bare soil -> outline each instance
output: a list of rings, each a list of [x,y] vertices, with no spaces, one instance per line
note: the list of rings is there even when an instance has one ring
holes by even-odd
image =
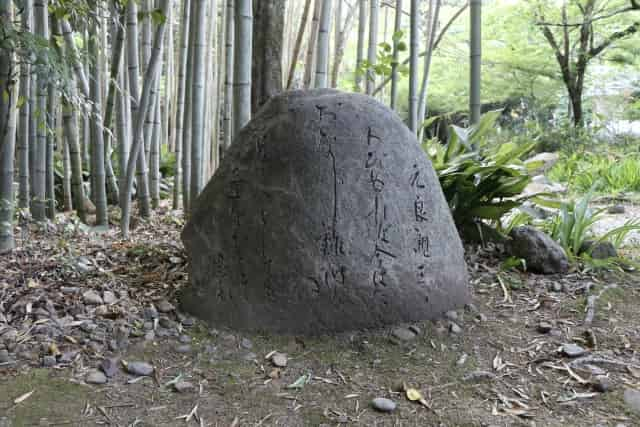
[[[640,297],[639,276],[634,273],[593,271],[579,267],[566,276],[540,276],[515,271],[501,272],[499,249],[467,248],[474,298],[473,305],[457,312],[455,321],[462,333],[451,333],[451,319],[414,325],[418,336],[402,343],[390,338],[390,330],[366,331],[312,338],[239,333],[198,323],[183,329],[192,338],[190,353],[179,353],[177,337],[136,338],[143,307],[165,298],[177,306],[176,296],[187,280],[185,258],[179,239],[182,214],[165,210],[149,221],[140,221],[130,241],[121,241],[115,231],[84,230],[66,216],[46,232],[31,224],[23,224],[19,251],[0,260],[0,347],[9,328],[17,331],[18,346],[10,344],[15,360],[0,364],[0,426],[82,426],[105,425],[130,426],[324,426],[347,425],[378,426],[640,426],[640,414],[630,411],[622,397],[626,388],[640,389]],[[78,311],[80,318],[96,316],[94,308],[83,308],[79,296],[63,294],[62,287],[113,291],[119,298],[101,317],[129,325],[132,335],[126,349],[112,351],[106,343],[91,346],[74,323],[55,339],[35,335],[35,320],[46,318],[40,304],[48,298],[60,318]],[[87,385],[83,379],[105,357],[145,361],[155,366],[151,377],[133,377],[122,369],[104,385]],[[54,342],[59,352],[80,351],[71,362],[42,368],[42,360]],[[387,397],[397,402],[397,410],[388,414],[375,411],[370,405],[374,397]],[[594,323],[584,324],[587,298],[613,283],[596,302]],[[558,350],[566,343],[575,343],[587,351],[581,358],[571,359]],[[611,389],[603,393],[593,388],[598,368],[611,380]],[[277,368],[264,357],[275,350],[287,354],[287,367]],[[169,382],[179,377],[195,385],[192,391],[177,393]],[[406,388],[416,388],[424,398],[423,403],[407,400]],[[83,272],[76,266],[80,258],[89,260],[92,268]],[[543,333],[537,329],[542,320],[551,324],[551,331]],[[171,319],[183,319],[170,312]],[[289,387],[297,381],[301,388]]]

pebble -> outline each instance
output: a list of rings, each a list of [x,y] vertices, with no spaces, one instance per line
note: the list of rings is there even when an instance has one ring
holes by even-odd
[[[177,322],[174,321],[165,317],[163,317],[159,319],[159,325],[164,328],[168,329],[172,329],[176,327],[177,326]]]
[[[97,306],[94,312],[96,316],[105,317],[109,312],[109,310],[107,306],[105,305],[100,305],[98,306]]]
[[[92,371],[88,373],[85,379],[85,382],[91,384],[104,384],[107,382],[107,378],[105,374],[102,372],[98,370],[92,370]]]
[[[154,340],[156,336],[154,331],[152,330],[148,331],[144,334],[144,340],[146,341],[150,341]]]
[[[624,205],[616,204],[617,205],[613,205],[608,208],[607,211],[610,214],[624,214],[625,212],[625,207]]]
[[[117,300],[117,298],[115,294],[111,291],[104,291],[103,294],[103,300],[105,304],[112,304],[116,302]]]
[[[190,382],[186,381],[179,381],[175,383],[174,384],[174,388],[177,392],[182,393],[190,391],[194,389],[194,385]]]
[[[153,366],[145,362],[129,362],[126,367],[128,373],[139,376],[148,376],[152,374],[154,370]]]
[[[192,340],[191,336],[182,334],[179,338],[179,342],[185,344],[191,343],[192,341]]]
[[[195,323],[195,321],[193,317],[183,317],[185,318],[181,319],[181,324],[186,327],[190,327],[194,325]]]
[[[548,333],[552,330],[553,326],[548,322],[543,321],[538,324],[536,329],[537,329],[538,332],[544,334]]]
[[[571,343],[567,343],[562,345],[562,352],[567,356],[572,358],[576,358],[584,355],[587,351],[583,348],[575,344]]]
[[[394,328],[392,331],[392,338],[395,338],[401,341],[409,341],[415,339],[417,335],[412,331],[408,329],[403,327],[398,327],[400,328]]]
[[[462,333],[462,329],[460,326],[453,322],[450,322],[449,329],[449,331],[453,334],[458,334]]]
[[[627,388],[624,393],[623,399],[625,403],[629,409],[637,414],[640,414],[640,391],[631,388]]]
[[[376,410],[382,412],[389,413],[395,410],[397,406],[395,402],[389,399],[385,398],[374,398],[371,403],[372,407]]]
[[[554,292],[561,292],[563,291],[563,287],[561,283],[555,282],[553,282],[552,288]]]
[[[9,354],[8,350],[4,349],[0,350],[0,363],[6,363],[10,361]]]
[[[104,358],[100,364],[100,368],[104,373],[107,377],[111,378],[115,376],[118,371],[119,360],[116,358]]]
[[[458,315],[456,311],[452,310],[451,311],[447,311],[445,314],[445,318],[451,321],[454,321],[458,319]]]
[[[152,320],[158,317],[158,312],[155,307],[151,306],[143,308],[143,317],[147,320]]]
[[[178,353],[184,354],[189,353],[193,350],[192,349],[191,345],[187,344],[183,344],[176,347],[175,350]]]
[[[483,313],[479,313],[475,316],[475,320],[478,322],[486,322],[487,320],[487,316]]]
[[[90,290],[83,293],[83,299],[85,303],[93,305],[99,305],[103,304],[103,300],[101,296],[96,292],[92,290]]]
[[[274,366],[282,368],[286,367],[288,362],[287,357],[286,355],[282,353],[277,352],[272,355],[271,360]]]
[[[48,355],[43,357],[43,366],[46,367],[50,367],[55,366],[57,362],[56,357],[51,355]]]
[[[246,338],[242,338],[240,345],[244,348],[247,349],[251,349],[253,346],[252,342],[248,339]]]
[[[157,311],[161,313],[167,313],[173,311],[175,308],[172,304],[165,300],[160,300],[156,305]]]
[[[610,391],[613,387],[613,381],[608,377],[604,375],[599,375],[594,378],[592,385],[593,389],[599,392],[604,393]]]

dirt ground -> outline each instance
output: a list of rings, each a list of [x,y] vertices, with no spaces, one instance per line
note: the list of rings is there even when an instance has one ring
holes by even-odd
[[[640,286],[638,274],[619,271],[601,272],[579,267],[566,276],[559,277],[500,271],[500,249],[467,247],[473,304],[437,322],[410,325],[418,334],[405,341],[390,338],[390,330],[366,331],[314,338],[244,334],[205,325],[169,310],[163,329],[154,323],[155,337],[144,325],[144,308],[163,299],[177,306],[176,295],[187,280],[185,258],[179,239],[182,214],[165,210],[149,222],[140,221],[130,241],[121,241],[115,231],[88,230],[65,218],[45,232],[32,225],[23,226],[19,251],[0,260],[0,351],[6,344],[11,360],[0,363],[0,426],[290,426],[633,426],[640,425],[640,415],[623,401],[625,389],[640,389]],[[150,377],[128,375],[121,366],[105,385],[88,385],[84,379],[105,357],[148,362],[156,369]],[[110,346],[108,336],[102,340],[88,339],[80,324],[92,321],[109,333],[119,325],[130,331],[127,345]],[[81,294],[88,289],[113,292],[117,300],[100,309],[83,302]],[[397,402],[397,409],[389,414],[373,410],[371,399],[384,396]],[[585,322],[588,297],[605,290],[596,301],[594,322]],[[276,368],[265,356],[276,350],[287,355],[286,367]],[[572,358],[561,352],[563,344],[578,344],[585,354]],[[423,403],[407,400],[407,387],[421,391]],[[188,380],[194,388],[184,392],[173,390],[176,380]],[[58,357],[54,366],[42,367],[46,354]],[[61,332],[55,333],[41,326],[55,321]]]

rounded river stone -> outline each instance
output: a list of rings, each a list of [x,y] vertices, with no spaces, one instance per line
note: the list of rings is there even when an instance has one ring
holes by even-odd
[[[182,291],[181,309],[209,322],[238,329],[311,334],[367,328],[441,317],[444,312],[464,306],[468,301],[468,280],[463,248],[433,167],[415,138],[396,113],[369,96],[329,90],[291,91],[272,98],[236,137],[217,171],[193,204],[191,216],[181,235],[190,259],[190,285]]]

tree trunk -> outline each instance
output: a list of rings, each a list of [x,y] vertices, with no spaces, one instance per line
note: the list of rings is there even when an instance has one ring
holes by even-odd
[[[317,48],[316,55],[316,65],[315,82],[314,84],[316,88],[327,88],[327,80],[329,49],[329,43],[331,23],[331,18],[332,0],[322,0],[322,9],[319,27]]]
[[[90,68],[92,78],[90,82],[90,96],[92,103],[91,118],[92,128],[91,126],[92,169],[91,173],[95,180],[95,193],[93,196],[96,208],[96,225],[101,226],[108,226],[105,172],[104,144],[103,135],[102,108],[102,90],[101,86],[102,78],[102,62],[100,58],[99,34],[97,25],[89,25],[89,51],[93,59]],[[97,17],[100,13],[99,5],[96,0],[91,0],[90,7],[95,13]]]
[[[29,183],[30,173],[29,150],[30,140],[29,138],[31,117],[30,104],[29,99],[31,99],[31,69],[29,61],[23,61],[20,67],[20,97],[24,102],[20,109],[19,138],[17,150],[17,163],[19,171],[19,182],[18,205],[21,208],[29,208],[30,202],[30,187]],[[32,0],[24,0],[22,14],[22,30],[26,33],[30,33],[32,25]]]
[[[252,96],[252,113],[256,112],[271,97],[282,91],[282,51],[284,32],[285,0],[273,0],[269,1],[253,1],[253,43],[252,80],[251,84]]]
[[[72,65],[79,88],[83,96],[87,99],[89,98],[89,84],[82,64],[80,58],[73,35],[73,31],[69,22],[65,19],[61,19],[59,23],[62,31],[62,36],[65,42],[67,54],[71,59]]]
[[[402,26],[403,0],[396,0],[395,9],[394,34],[393,37],[393,56],[391,72],[391,83],[390,106],[391,110],[395,110],[397,106],[398,79],[399,51],[398,47],[399,45],[399,36]]]
[[[312,0],[306,0],[304,6],[300,24],[297,34],[293,51],[291,58],[290,66],[288,74],[286,88],[288,90],[292,88],[293,81],[295,77],[295,72],[300,55],[302,44],[310,10],[311,8]]]
[[[0,254],[15,249],[15,242],[13,233],[14,193],[13,181],[16,125],[17,113],[16,106],[18,95],[18,88],[13,76],[16,74],[14,52],[9,42],[3,48],[0,44]],[[7,31],[12,31],[13,12],[11,0],[0,0],[0,26]]]
[[[427,24],[425,33],[426,43],[424,62],[424,67],[420,92],[418,110],[418,140],[421,141],[422,139],[424,129],[422,125],[424,121],[426,113],[430,69],[434,46],[441,3],[441,0],[430,0],[429,21]]]
[[[191,0],[190,5],[190,17],[188,46],[187,57],[187,64],[185,90],[185,99],[183,121],[182,152],[182,173],[183,210],[185,214],[188,214],[191,204],[191,163],[192,157],[191,153],[192,137],[192,130],[193,98],[192,84],[194,76],[194,55],[193,48],[195,43],[196,29],[195,23],[197,6],[196,0]]]
[[[409,127],[412,132],[417,133],[418,127],[418,99],[417,95],[418,85],[418,26],[419,0],[411,0],[410,19],[410,64],[409,87]]]
[[[234,54],[234,84],[233,109],[234,135],[237,135],[240,130],[248,123],[251,117],[251,71],[252,49],[252,0],[236,0],[235,5],[235,40],[236,44]]]
[[[57,114],[57,99],[56,89],[53,83],[49,83],[47,87],[47,124],[46,153],[45,197],[46,199],[46,215],[50,220],[55,220],[55,206],[56,202],[54,186],[54,152],[56,133],[55,131],[56,127],[55,121]]]
[[[46,124],[47,110],[47,76],[42,74],[37,77],[37,108],[39,112],[38,121],[36,128],[37,138],[37,142],[35,156],[35,175],[33,184],[34,197],[32,205],[32,216],[37,221],[44,221],[46,216],[45,202],[46,192],[46,156],[47,134]],[[49,38],[48,20],[48,0],[35,0],[34,5],[34,13],[36,34],[46,40]]]
[[[359,9],[358,32],[356,60],[355,86],[356,91],[362,91],[362,66],[364,58],[365,37],[366,31],[367,12],[366,3],[367,0],[359,0]]]
[[[206,51],[207,43],[207,33],[206,29],[207,15],[206,8],[207,10],[208,0],[194,0],[196,5],[195,14],[192,18],[192,23],[194,26],[195,34],[193,47],[193,76],[191,80],[192,104],[192,119],[190,124],[192,128],[191,152],[184,155],[191,155],[191,171],[190,200],[193,202],[197,197],[200,192],[202,179],[203,167],[203,155],[205,120],[205,97],[206,93],[205,84],[206,73],[205,68]]]
[[[368,53],[367,58],[369,67],[367,68],[366,83],[366,92],[368,95],[372,95],[375,88],[375,74],[373,68],[377,62],[378,34],[379,12],[379,0],[370,0],[370,21],[369,30]]]
[[[223,141],[221,155],[224,156],[225,151],[230,147],[233,136],[232,116],[233,80],[234,58],[234,7],[233,0],[226,0],[225,29],[225,43],[224,76],[223,125]]]
[[[188,43],[190,16],[190,0],[183,0],[183,7],[181,19],[181,26],[178,73],[177,96],[177,103],[174,132],[176,161],[176,169],[174,177],[173,209],[178,209],[179,205],[180,194],[182,189],[183,161],[182,157],[183,153],[183,135],[186,85],[187,68]]]
[[[73,74],[70,79],[68,99],[66,95],[62,97],[62,103],[63,113],[62,117],[64,138],[65,138],[69,153],[71,174],[71,192],[74,206],[82,223],[86,223],[85,200],[82,171],[82,156],[80,144],[78,138],[78,115],[72,103],[69,99],[74,100],[77,96],[77,85]],[[58,36],[60,32],[60,24],[56,20],[54,15],[52,22],[52,30],[54,36]],[[62,49],[57,43],[52,44],[62,58]]]
[[[470,0],[470,66],[470,124],[476,124],[479,122],[481,113],[481,24],[481,0]]]
[[[131,103],[131,111],[132,119],[142,127],[146,116],[146,111],[140,112],[139,84],[138,80],[139,66],[138,31],[138,11],[136,1],[127,2],[127,57],[129,76],[129,91]],[[149,216],[150,210],[149,195],[149,186],[145,153],[143,148],[140,153],[136,153],[135,160],[137,163],[135,170],[137,170],[136,178],[137,182],[137,196],[141,216]],[[127,184],[125,193],[121,193],[121,206],[127,209],[130,205],[131,190]],[[132,131],[132,150],[136,143],[136,139],[137,135]],[[145,80],[144,85],[150,92],[152,83]],[[131,154],[127,165],[131,164]],[[127,216],[131,213],[127,211],[123,216]]]
[[[347,39],[347,37],[351,31],[354,16],[357,9],[357,3],[354,3],[350,8],[343,26],[341,22],[336,22],[336,26],[341,25],[340,30],[336,37],[335,46],[335,57],[332,72],[331,87],[336,88],[339,82],[338,80],[340,68],[344,55],[345,46]]]
[[[311,86],[314,68],[316,53],[319,23],[323,0],[315,0],[314,11],[312,19],[307,50],[307,54],[305,64],[304,82],[303,83],[305,88],[310,88]]]
[[[114,174],[111,160],[113,127],[112,122],[114,107],[116,98],[118,75],[121,68],[124,44],[125,12],[123,8],[118,14],[118,18],[115,27],[117,28],[112,48],[112,54],[109,73],[109,82],[103,122],[104,126],[103,133],[103,138],[105,146],[105,169],[107,177],[107,193],[110,203],[117,204],[119,199],[119,190],[117,181]]]
[[[143,144],[143,130],[144,118],[150,108],[151,88],[157,76],[161,58],[161,46],[163,41],[166,24],[166,20],[160,22],[156,30],[151,57],[143,79],[144,83],[137,113],[133,132],[132,143],[126,170],[126,191],[122,193],[123,210],[122,215],[121,230],[123,237],[127,238],[129,230],[130,214],[131,195],[137,161],[144,151],[142,146]],[[160,7],[160,13],[166,16],[170,0],[161,0]],[[128,2],[129,7],[128,22],[132,21],[136,7],[130,5],[135,5],[135,2]],[[137,49],[131,49],[130,52],[137,51]],[[132,32],[129,34],[136,34],[136,32]],[[133,38],[134,44],[137,40]],[[135,61],[137,64],[137,57]]]

